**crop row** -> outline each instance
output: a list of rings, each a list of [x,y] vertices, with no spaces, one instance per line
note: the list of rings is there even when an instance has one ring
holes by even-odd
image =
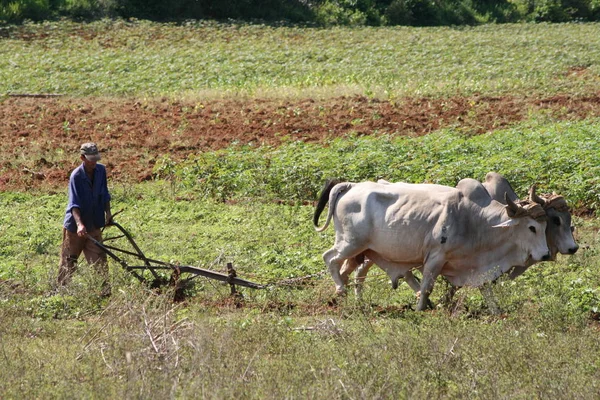
[[[530,24],[488,25],[471,28],[336,28],[328,29],[196,23],[181,26],[143,22],[100,21],[90,24],[59,23],[28,24],[9,33],[9,38],[0,40],[0,93],[46,92],[85,96],[113,96],[164,95],[201,97],[212,91],[232,94],[270,91],[278,94],[309,93],[320,88],[338,88],[338,92],[358,93],[391,98],[408,95],[443,95],[459,93],[549,93],[564,92],[579,93],[597,90],[600,82],[600,24],[534,25]]]
[[[299,142],[291,142],[276,148],[268,147],[234,146],[226,150],[202,153],[178,164],[165,155],[155,166],[156,177],[167,179],[194,191],[197,195],[221,200],[245,198],[265,198],[303,201],[316,199],[323,182],[332,177],[353,181],[384,179],[395,181],[439,183],[454,186],[460,179],[468,177],[483,180],[487,172],[496,171],[505,174],[519,194],[525,195],[529,186],[536,183],[541,191],[555,191],[565,196],[574,208],[597,209],[600,203],[600,134],[597,122],[591,121],[555,124],[524,125],[509,129],[477,136],[467,136],[455,130],[444,130],[422,137],[368,136],[333,140],[325,146]]]

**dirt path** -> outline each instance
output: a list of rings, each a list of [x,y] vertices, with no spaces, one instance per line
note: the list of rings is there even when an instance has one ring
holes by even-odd
[[[127,182],[136,182],[150,179],[155,161],[164,154],[178,160],[199,152],[223,148],[235,142],[276,145],[287,139],[317,142],[349,134],[367,135],[380,134],[423,135],[443,127],[455,127],[468,134],[478,134],[507,127],[529,117],[533,113],[541,113],[558,120],[600,117],[600,94],[583,97],[557,96],[550,98],[483,97],[434,99],[405,99],[395,103],[358,97],[345,97],[326,100],[220,100],[193,103],[177,102],[164,99],[145,101],[129,99],[72,98],[8,98],[0,103],[0,189],[19,189],[42,185],[49,188],[64,188],[71,170],[77,163],[77,146],[84,141],[96,141],[103,151],[111,179]]]

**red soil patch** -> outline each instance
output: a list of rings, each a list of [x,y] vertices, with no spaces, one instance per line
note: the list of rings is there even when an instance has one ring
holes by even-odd
[[[277,146],[284,141],[295,140],[322,142],[330,138],[348,135],[423,135],[444,127],[455,127],[467,134],[479,134],[507,127],[540,112],[554,119],[580,119],[600,116],[600,93],[584,97],[560,95],[549,98],[499,97],[458,97],[439,99],[419,98],[390,102],[357,97],[344,97],[325,100],[214,100],[197,103],[165,100],[147,101],[131,99],[69,98],[8,98],[0,103],[0,188],[22,190],[32,186],[65,189],[70,171],[78,164],[78,145],[86,141],[96,141],[104,154],[103,162],[108,166],[111,181],[136,182],[152,178],[153,167],[160,156],[168,155],[175,160],[181,160],[192,154],[226,147],[233,143]]]

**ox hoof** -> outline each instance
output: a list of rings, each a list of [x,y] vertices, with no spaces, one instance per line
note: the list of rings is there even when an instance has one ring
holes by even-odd
[[[340,300],[343,304],[343,300],[346,296],[346,291],[344,290],[336,290],[335,295],[328,300],[327,302],[328,306],[333,307],[339,306],[337,305]]]

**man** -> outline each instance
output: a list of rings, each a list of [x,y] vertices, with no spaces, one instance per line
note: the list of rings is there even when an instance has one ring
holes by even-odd
[[[63,227],[63,241],[58,276],[58,284],[62,286],[68,284],[77,266],[77,261],[82,251],[88,263],[92,264],[104,279],[101,295],[105,296],[110,295],[110,286],[108,282],[108,268],[106,254],[88,238],[102,242],[102,228],[111,221],[110,196],[107,185],[106,169],[104,165],[96,163],[102,158],[95,143],[83,143],[80,148],[80,158],[83,163],[71,173],[69,183],[69,195]]]

